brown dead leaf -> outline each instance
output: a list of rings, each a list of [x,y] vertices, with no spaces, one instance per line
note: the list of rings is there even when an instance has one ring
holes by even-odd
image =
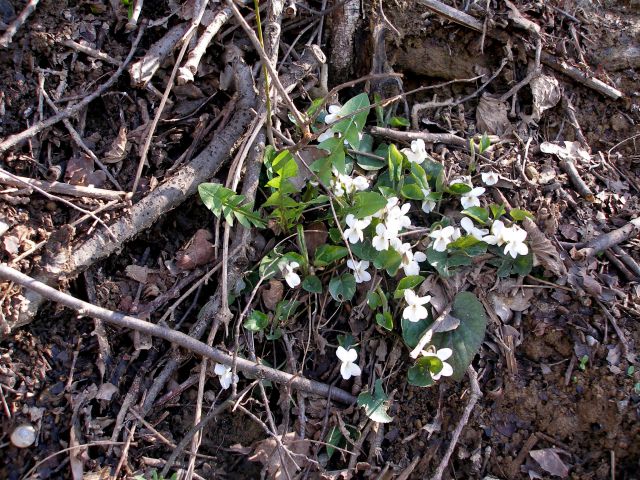
[[[543,112],[556,106],[562,98],[562,92],[558,80],[554,77],[542,74],[540,74],[532,79],[529,84],[531,88],[533,96],[533,112],[531,116],[531,119],[536,122],[541,118]]]
[[[71,184],[85,186],[92,185],[99,188],[106,180],[106,176],[104,172],[100,171],[95,171],[94,162],[88,155],[82,154],[73,157],[67,162],[64,180]]]
[[[296,433],[290,432],[282,436],[282,435],[277,436],[285,448],[279,448],[275,438],[268,438],[257,443],[255,446],[253,455],[248,458],[250,461],[261,462],[265,467],[269,473],[269,477],[277,480],[291,478],[303,467],[307,465],[308,461],[305,456],[309,453],[310,444],[309,440],[299,439]]]
[[[284,293],[284,288],[282,282],[272,279],[269,282],[268,286],[263,287],[261,294],[262,300],[266,308],[271,311],[275,311],[277,304],[282,300]]]
[[[489,134],[501,135],[513,129],[507,115],[508,108],[506,102],[502,102],[489,94],[485,93],[481,97],[477,107],[476,114],[477,130]]]
[[[532,220],[525,218],[523,225],[528,235],[529,244],[533,253],[540,264],[555,275],[559,277],[564,277],[567,273],[566,268],[556,248],[547,237],[543,234]]]
[[[155,272],[153,270],[143,266],[133,265],[128,265],[125,269],[125,275],[130,278],[140,283],[146,283],[149,275],[150,274]]]
[[[491,302],[496,314],[500,317],[503,322],[508,322],[512,317],[514,311],[521,312],[529,308],[531,299],[534,293],[533,289],[518,289],[516,280],[512,279],[500,280],[501,287],[496,291],[490,292],[488,297]]]
[[[311,223],[304,231],[304,235],[307,251],[309,256],[313,257],[317,248],[322,245],[326,243],[328,237],[328,233],[327,228],[325,224],[321,222]]]
[[[546,449],[534,450],[530,451],[530,455],[544,470],[552,475],[564,478],[568,475],[569,469],[560,458],[554,449],[550,448]]]
[[[182,270],[191,270],[211,262],[215,257],[215,246],[210,242],[212,235],[208,230],[200,229],[194,235],[192,239],[185,248],[176,254],[176,265]]]
[[[15,255],[19,252],[20,243],[19,239],[13,235],[10,235],[3,237],[2,242],[5,252],[11,255]]]
[[[118,163],[126,157],[130,147],[127,138],[127,128],[122,125],[119,130],[118,134],[107,151],[102,159],[103,163],[109,164]]]

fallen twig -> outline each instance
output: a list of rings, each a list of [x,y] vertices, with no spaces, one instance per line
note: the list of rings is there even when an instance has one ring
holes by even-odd
[[[613,251],[619,258],[636,276],[636,280],[640,278],[640,265],[626,252],[618,245],[616,245],[611,248]]]
[[[31,186],[46,192],[77,197],[84,197],[110,200],[122,200],[127,192],[103,189],[87,186],[72,185],[67,183],[43,181],[15,175],[11,174],[0,168],[0,183],[16,187]]]
[[[452,434],[451,441],[434,474],[431,478],[431,480],[441,480],[443,474],[448,465],[449,460],[454,451],[461,433],[464,427],[468,422],[471,414],[478,400],[483,396],[479,386],[477,374],[474,368],[470,365],[467,370],[471,388],[469,400],[457,425]]]
[[[130,329],[166,340],[192,352],[222,364],[230,365],[233,360],[232,356],[192,338],[188,335],[129,316],[93,305],[61,292],[18,271],[4,264],[0,264],[0,277],[37,292],[44,297],[73,309],[81,315],[97,318],[107,323]],[[289,384],[294,388],[313,394],[334,399],[346,404],[352,404],[357,399],[344,390],[296,375],[292,375],[242,358],[236,358],[238,369],[249,375],[270,380],[278,383]]]
[[[120,66],[121,62],[105,53],[95,49],[82,44],[76,42],[70,39],[61,41],[61,44],[77,51],[85,54],[91,57],[104,61],[113,65],[117,67]]]
[[[144,31],[144,24],[142,24],[134,41],[128,55],[111,78],[101,85],[98,89],[75,104],[67,107],[59,113],[48,119],[37,123],[21,132],[10,136],[0,143],[0,154],[12,147],[64,119],[71,117],[86,107],[94,100],[100,96],[115,83],[131,60],[136,50]]]
[[[379,136],[391,139],[392,140],[409,142],[415,140],[421,139],[426,143],[441,143],[469,149],[469,141],[453,134],[403,131],[394,130],[389,128],[377,127],[371,127],[370,132],[375,136]],[[492,143],[494,143],[499,140],[499,137],[493,135],[488,137]]]
[[[640,217],[636,217],[622,227],[597,237],[588,242],[586,246],[577,252],[579,258],[587,259],[592,257],[607,249],[626,241],[640,233]]]
[[[40,0],[29,0],[22,11],[18,16],[9,26],[0,39],[0,47],[6,48],[11,42],[14,36],[17,32],[19,28],[23,25],[26,20],[36,8]]]
[[[594,202],[595,198],[594,194],[586,183],[582,178],[576,167],[575,163],[572,159],[564,158],[560,160],[560,165],[565,172],[580,195],[589,202]]]
[[[615,88],[608,85],[596,78],[590,76],[584,73],[577,68],[569,65],[562,61],[558,60],[553,56],[543,51],[540,53],[540,59],[542,63],[560,72],[578,82],[588,87],[613,99],[617,99],[622,97],[623,93]],[[418,2],[438,14],[454,22],[481,33],[483,32],[483,23],[472,16],[451,7],[437,0],[418,0]],[[487,29],[487,35],[502,41],[508,40],[510,36],[505,35],[505,32],[496,31],[495,29]]]

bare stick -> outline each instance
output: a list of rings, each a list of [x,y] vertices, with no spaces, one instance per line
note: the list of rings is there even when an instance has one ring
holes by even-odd
[[[0,176],[5,176],[10,178],[15,181],[33,189],[40,193],[49,199],[59,201],[70,207],[90,216],[99,223],[106,228],[111,237],[115,238],[114,234],[108,226],[98,217],[92,212],[86,210],[64,199],[51,194],[33,183],[21,180],[21,178],[6,171],[0,168]]]
[[[193,18],[191,24],[184,34],[183,41],[183,45],[179,53],[164,92],[160,103],[157,109],[153,120],[146,133],[146,137],[140,157],[130,194],[131,198],[136,193],[143,169],[146,162],[147,156],[153,137],[156,128],[168,99],[169,94],[173,86],[175,77],[179,69],[180,63],[188,48],[190,40],[201,20],[205,10],[208,0],[204,0],[198,12],[193,11]]]
[[[199,37],[196,46],[189,52],[187,60],[179,70],[177,82],[179,85],[183,85],[191,81],[193,81],[202,57],[213,38],[224,24],[228,21],[232,14],[230,8],[221,8],[215,15],[203,33]]]
[[[613,252],[620,257],[620,260],[634,273],[637,278],[640,278],[640,265],[626,252],[618,245],[612,247]]]
[[[271,63],[266,53],[262,47],[256,35],[244,19],[232,0],[226,0],[227,5],[232,9],[234,15],[245,31],[254,47],[260,56],[262,61],[267,68],[272,81],[282,99],[287,105],[299,126],[308,133],[308,128],[307,121],[297,108],[283,86],[274,67]]]
[[[67,107],[59,113],[44,121],[36,123],[31,127],[17,134],[12,135],[0,143],[0,154],[5,152],[8,149],[29,138],[62,120],[71,117],[86,107],[94,100],[100,96],[115,83],[133,57],[144,31],[144,24],[142,24],[134,41],[128,55],[121,65],[109,80],[102,85],[94,92],[75,104]]]
[[[589,202],[594,202],[595,198],[594,194],[582,178],[578,171],[574,161],[570,159],[560,159],[560,165],[565,172],[569,177],[573,185],[581,196]]]
[[[113,65],[117,67],[120,66],[121,62],[105,53],[82,44],[76,42],[70,39],[64,40],[60,43],[63,45],[85,54],[91,57],[104,61]]]
[[[35,9],[39,2],[39,0],[29,0],[29,1],[22,11],[18,16],[9,26],[5,32],[0,39],[0,47],[6,48],[12,41],[13,37],[31,14]]]
[[[630,239],[631,238],[640,234],[640,217],[637,217],[622,227],[597,237],[588,242],[586,246],[577,252],[582,258],[590,258],[605,250]]]
[[[125,26],[125,32],[129,32],[133,31],[136,27],[143,5],[143,0],[135,0],[135,2],[131,14],[131,16]]]
[[[375,136],[379,136],[398,141],[409,141],[421,139],[427,143],[442,143],[459,147],[469,148],[469,141],[453,134],[436,133],[403,131],[399,131],[388,128],[378,127],[371,127],[370,131]],[[493,143],[499,141],[499,137],[495,136],[489,136],[490,141]]]
[[[478,381],[477,374],[474,368],[470,365],[467,370],[469,378],[471,391],[469,400],[457,425],[454,431],[453,430],[451,441],[434,474],[431,478],[431,480],[441,480],[444,471],[448,465],[449,460],[454,451],[461,433],[463,429],[468,422],[471,414],[477,402],[482,396]]]
[[[92,187],[72,185],[67,183],[42,181],[10,174],[4,170],[0,168],[0,183],[16,187],[32,186],[46,192],[77,197],[84,197],[111,200],[122,200],[127,192],[102,189]]]
[[[35,291],[46,298],[75,310],[81,315],[99,319],[107,323],[134,330],[147,335],[158,337],[175,344],[192,352],[222,364],[229,365],[233,362],[232,356],[194,339],[183,333],[163,327],[126,315],[99,307],[83,301],[48,286],[4,264],[0,264],[0,278],[14,282],[24,287]],[[346,404],[351,404],[356,401],[355,397],[341,389],[297,375],[293,375],[238,357],[236,361],[239,369],[249,375],[270,380],[277,383],[288,384],[294,388],[313,394],[335,399]]]
[[[540,56],[541,62],[550,67],[562,73],[576,81],[600,93],[614,99],[622,98],[623,93],[615,88],[608,85],[594,77],[589,76],[578,69],[558,60],[553,56],[543,51]],[[481,33],[483,32],[483,23],[470,15],[448,6],[441,2],[436,0],[418,0],[418,2],[438,14],[454,22]],[[498,40],[503,41],[508,39],[503,32],[498,32],[494,30],[488,30],[487,35]]]

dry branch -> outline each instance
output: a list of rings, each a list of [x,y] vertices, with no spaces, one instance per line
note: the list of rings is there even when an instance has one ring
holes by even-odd
[[[64,195],[79,197],[83,197],[112,200],[122,200],[126,192],[103,189],[92,187],[73,185],[67,183],[42,181],[19,176],[7,176],[4,171],[0,168],[0,183],[16,187],[22,187],[29,185],[39,188],[47,192]]]
[[[0,39],[0,47],[6,48],[11,42],[14,36],[17,32],[19,28],[23,25],[26,20],[36,8],[40,0],[29,0],[27,4],[18,16],[9,26],[5,32]]]
[[[0,264],[0,277],[37,292],[44,297],[73,309],[81,315],[99,319],[107,323],[134,330],[144,334],[161,338],[216,362],[229,365],[233,362],[232,356],[192,338],[185,334],[116,312],[110,311],[75,298],[21,273],[5,264]],[[290,385],[294,388],[310,393],[337,400],[343,403],[350,404],[355,403],[355,397],[341,389],[299,376],[295,376],[242,358],[237,358],[236,362],[240,370],[254,377],[267,379],[275,382]]]
[[[387,138],[396,141],[402,141],[409,142],[415,140],[421,139],[426,143],[440,143],[469,149],[469,141],[453,134],[420,132],[401,131],[380,127],[371,127],[370,131],[372,135]],[[499,140],[497,136],[489,136],[490,140],[494,143]]]
[[[599,80],[586,74],[575,67],[569,65],[565,62],[557,59],[554,56],[543,51],[540,57],[542,63],[569,77],[578,82],[602,94],[614,99],[622,98],[623,93],[615,88],[610,86]],[[437,0],[418,0],[418,2],[438,14],[454,22],[478,32],[483,32],[483,23],[472,16],[451,7]],[[501,41],[505,41],[510,38],[505,33],[494,29],[487,29],[487,35]]]
[[[622,227],[597,237],[588,242],[586,246],[577,252],[579,257],[584,258],[591,258],[607,249],[626,241],[640,234],[640,217],[637,217]]]
[[[63,45],[85,54],[91,57],[104,61],[113,65],[117,67],[120,66],[121,62],[105,53],[95,49],[68,39],[69,40],[64,40],[60,43]]]

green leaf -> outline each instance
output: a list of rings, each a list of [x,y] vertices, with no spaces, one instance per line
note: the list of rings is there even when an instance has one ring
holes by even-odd
[[[376,310],[382,303],[382,301],[380,297],[377,292],[371,291],[367,293],[367,304],[371,310]]]
[[[442,276],[446,278],[451,276],[452,272],[450,272],[448,262],[448,254],[446,251],[442,252],[438,252],[432,248],[428,248],[426,251],[427,260],[430,265],[435,268],[438,273]]]
[[[364,408],[366,416],[377,423],[389,423],[394,419],[388,415],[388,397],[385,393],[382,386],[382,380],[378,379],[375,383],[373,394],[370,392],[363,392],[358,397],[358,406]]]
[[[260,262],[259,268],[259,272],[260,276],[266,279],[271,278],[280,272],[280,264],[282,260],[280,252],[275,250],[268,254],[263,257]]]
[[[504,205],[492,204],[489,207],[491,211],[492,215],[494,219],[498,219],[507,212],[505,208]]]
[[[482,304],[472,292],[460,292],[455,298],[450,315],[460,320],[459,326],[454,330],[435,334],[433,340],[438,349],[447,347],[453,349],[453,356],[447,361],[452,365],[454,372],[452,378],[458,381],[462,379],[467,368],[478,351],[484,339],[487,320],[486,314]]]
[[[339,302],[350,301],[356,292],[356,284],[354,276],[348,273],[338,277],[333,277],[329,284],[329,291],[332,297]]]
[[[417,322],[412,322],[403,317],[401,321],[402,336],[405,343],[411,349],[415,348],[418,344],[420,339],[433,322],[431,315],[430,313],[428,317]]]
[[[393,128],[405,127],[409,127],[410,123],[408,119],[401,117],[400,117],[395,116],[390,119],[389,125]]]
[[[416,181],[419,186],[423,189],[430,189],[430,184],[429,186],[427,174],[424,168],[420,165],[412,162],[411,167],[412,176]]]
[[[533,220],[535,219],[533,215],[529,212],[525,210],[519,209],[512,209],[509,213],[513,220],[518,221],[522,221],[526,218]]]
[[[326,163],[333,167],[341,173],[346,175],[345,151],[343,139],[335,137],[326,140],[319,144],[317,147],[330,153],[326,158],[314,161],[310,168],[314,171],[321,171],[316,169],[316,165],[324,166]]]
[[[326,449],[328,459],[332,459],[331,458],[335,452],[336,447],[340,448],[340,443],[344,440],[344,436],[342,434],[340,430],[337,426],[333,426],[330,430],[325,439],[325,443],[327,444]]]
[[[390,176],[393,181],[399,181],[402,176],[403,155],[397,148],[394,144],[391,144],[388,150],[387,159],[389,171]]]
[[[390,312],[386,312],[382,313],[377,313],[375,319],[376,317],[376,323],[385,329],[389,331],[393,331],[393,319]]]
[[[531,271],[533,267],[533,254],[530,248],[527,255],[518,255],[513,263],[512,273],[517,274],[523,276],[528,275]]]
[[[302,302],[295,300],[281,300],[276,306],[276,310],[274,316],[277,321],[285,321],[295,314],[295,312]]]
[[[387,202],[386,198],[377,192],[365,191],[354,193],[354,206],[355,210],[353,214],[357,219],[361,219],[373,215],[386,206]]]
[[[354,256],[362,260],[373,262],[378,255],[378,251],[372,246],[369,240],[365,239],[365,241],[350,245],[351,250]]]
[[[322,293],[323,289],[320,279],[316,276],[311,275],[306,277],[302,283],[302,288],[308,292],[313,293]]]
[[[485,208],[474,206],[466,209],[461,212],[462,214],[466,215],[478,223],[484,225],[488,222],[489,218],[489,213]]]
[[[484,133],[481,138],[480,143],[479,153],[481,154],[488,149],[491,144],[490,139],[486,133]]]
[[[252,225],[259,228],[264,228],[266,224],[259,214],[252,211],[252,204],[241,205],[245,198],[243,195],[237,195],[234,191],[224,187],[220,184],[216,183],[203,183],[198,186],[199,194],[204,204],[208,208],[220,219],[223,215],[226,222],[231,226],[233,225],[234,216],[245,228],[251,228]]]
[[[425,196],[420,186],[414,183],[415,184],[406,184],[402,187],[401,191],[401,195],[406,199],[419,200],[424,200]]]
[[[366,155],[356,154],[355,156],[358,164],[363,170],[370,171],[375,171],[379,170],[387,165],[387,161],[382,158],[375,158]],[[360,141],[360,145],[358,149],[359,152],[372,153],[373,143],[373,137],[370,135],[365,133]]]
[[[332,126],[332,131],[341,132],[344,138],[354,149],[358,149],[360,142],[359,135],[362,131],[365,125],[369,112],[368,108],[370,104],[367,93],[361,93],[345,103],[338,114],[343,117],[347,116],[349,117],[339,121]],[[364,110],[359,113],[352,115],[355,112],[362,109]]]
[[[432,386],[435,382],[432,377],[431,373],[433,360],[440,362],[440,370],[442,367],[442,362],[436,357],[421,357],[416,362],[408,371],[408,380],[409,384],[420,387],[425,387]]]
[[[463,183],[456,183],[449,185],[447,188],[447,192],[448,192],[455,195],[462,195],[471,191],[472,189],[473,188],[468,185]]]
[[[412,276],[408,276],[401,279],[394,293],[394,298],[398,299],[403,297],[405,289],[413,289],[419,285],[424,281],[425,277],[418,275],[414,275]]]
[[[253,332],[259,332],[265,329],[269,324],[269,317],[264,313],[258,310],[253,310],[244,322],[243,324],[244,328]]]
[[[387,249],[387,250],[379,252],[374,261],[374,266],[379,269],[385,269],[390,276],[395,276],[400,265],[402,261],[401,255],[396,251],[392,249]]]
[[[326,266],[348,255],[348,251],[347,247],[325,244],[318,247],[315,253],[314,265],[320,267]]]

